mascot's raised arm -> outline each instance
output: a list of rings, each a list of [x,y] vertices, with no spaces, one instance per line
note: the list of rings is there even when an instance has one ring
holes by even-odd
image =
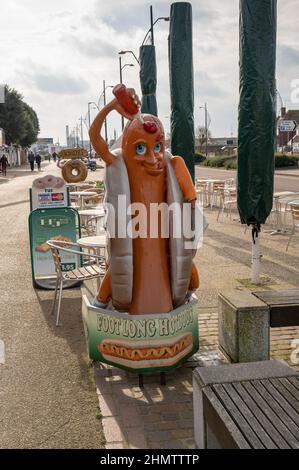
[[[123,85],[117,85],[114,89],[115,98],[102,109],[94,120],[89,132],[91,141],[95,150],[106,163],[106,180],[107,202],[113,206],[116,219],[114,226],[119,228],[119,217],[123,217],[123,222],[130,224],[132,217],[132,205],[141,204],[144,209],[139,215],[139,226],[144,218],[146,230],[141,236],[134,237],[128,234],[124,236],[117,231],[109,240],[110,248],[109,267],[101,285],[98,295],[94,302],[94,306],[105,307],[111,302],[111,308],[135,315],[168,313],[186,302],[189,294],[199,286],[199,277],[193,261],[194,250],[186,248],[183,234],[179,237],[174,237],[171,229],[167,238],[162,233],[163,222],[160,214],[154,237],[151,216],[151,205],[165,205],[190,203],[194,205],[196,198],[196,192],[190,175],[183,159],[178,156],[171,156],[165,149],[165,137],[163,125],[156,116],[139,113],[140,102],[134,90],[128,89]],[[110,151],[106,142],[101,135],[101,130],[107,115],[114,110],[128,119],[122,138],[121,148]],[[126,200],[125,210],[119,211],[119,196],[125,196]],[[172,215],[169,223],[173,226],[176,222]]]

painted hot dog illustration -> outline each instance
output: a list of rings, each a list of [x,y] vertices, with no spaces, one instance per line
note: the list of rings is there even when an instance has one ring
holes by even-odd
[[[194,344],[194,337],[191,332],[176,337],[162,340],[163,339],[141,341],[141,340],[107,339],[98,344],[98,349],[106,361],[133,368],[141,368],[152,367],[169,366],[176,363],[181,359],[187,356],[193,348]]]

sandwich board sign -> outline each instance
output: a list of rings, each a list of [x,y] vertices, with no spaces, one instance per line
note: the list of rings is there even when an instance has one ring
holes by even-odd
[[[80,235],[80,219],[76,210],[68,206],[69,199],[67,189],[64,180],[48,175],[34,181],[30,193],[30,198],[32,211],[29,216],[29,231],[31,260],[33,284],[35,288],[47,289],[51,289],[55,288],[56,282],[56,274],[50,246],[47,243],[48,240],[54,240],[66,242],[76,242],[77,238],[77,227],[79,227],[79,237]],[[61,257],[62,271],[69,271],[78,268],[81,264],[81,257],[75,254],[60,251]],[[78,281],[66,281],[64,287],[73,287],[78,284]],[[73,247],[65,245],[66,249]]]
[[[77,234],[76,230],[77,214],[75,210],[71,208],[55,208],[53,209],[38,209],[30,213],[29,220],[30,245],[32,269],[32,274],[34,287],[51,289],[55,287],[56,281],[56,274],[51,249],[47,243],[48,240],[54,240],[66,242],[76,242]],[[62,271],[69,271],[75,269],[80,266],[81,261],[79,256],[61,251]]]

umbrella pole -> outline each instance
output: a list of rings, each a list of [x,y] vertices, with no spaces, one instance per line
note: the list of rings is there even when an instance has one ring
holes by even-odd
[[[252,228],[252,265],[251,280],[253,284],[260,284],[261,260],[262,256],[260,251],[260,247],[261,229],[259,224],[257,225],[253,225]]]

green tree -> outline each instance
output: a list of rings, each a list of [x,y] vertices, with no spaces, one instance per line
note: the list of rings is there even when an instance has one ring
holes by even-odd
[[[19,142],[22,147],[29,147],[36,142],[39,131],[39,122],[36,113],[27,103],[23,103],[24,122],[23,126],[23,133],[21,137]]]
[[[33,109],[23,101],[23,96],[14,89],[9,87],[6,84],[5,89],[5,102],[0,104],[0,127],[4,129],[6,142],[8,145],[12,144],[24,147],[28,147],[36,142],[39,129],[38,117]]]
[[[203,152],[206,142],[206,131],[205,127],[199,126],[196,130],[196,138],[198,139],[199,145],[199,151],[202,152]],[[208,129],[207,134],[207,136],[208,142],[211,137],[211,133]]]

